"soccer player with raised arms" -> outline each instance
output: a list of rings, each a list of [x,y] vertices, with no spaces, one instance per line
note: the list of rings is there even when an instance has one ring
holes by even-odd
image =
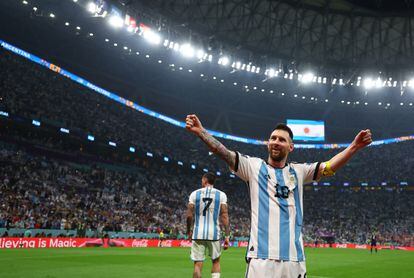
[[[249,187],[251,208],[251,223],[250,238],[246,255],[248,263],[246,271],[246,278],[302,278],[306,277],[306,269],[302,230],[303,216],[303,185],[314,181],[318,181],[321,177],[334,175],[336,171],[346,164],[352,156],[372,142],[370,129],[360,131],[348,147],[327,161],[310,163],[292,163],[287,161],[289,153],[294,151],[293,134],[290,128],[284,124],[279,124],[272,132],[267,143],[268,155],[267,160],[243,155],[236,151],[229,150],[204,129],[200,121],[196,115],[187,115],[186,120],[186,128],[197,136],[208,146],[210,150],[224,160],[235,174],[247,183]]]
[[[224,249],[227,249],[229,245],[229,233],[230,233],[227,201],[227,197],[225,193],[213,187],[216,179],[215,175],[211,173],[207,173],[202,176],[201,185],[203,187],[192,192],[189,198],[187,213],[187,234],[189,239],[192,239],[191,258],[194,263],[194,267],[193,278],[200,278],[203,264],[205,257],[205,252],[208,251],[212,261],[212,267],[211,274],[212,278],[220,278],[220,258],[221,254],[220,233],[220,220],[225,232]]]

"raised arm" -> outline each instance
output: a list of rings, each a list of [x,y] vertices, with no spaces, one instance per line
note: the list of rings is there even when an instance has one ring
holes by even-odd
[[[318,171],[317,180],[319,180],[323,176],[329,176],[333,175],[336,171],[345,165],[356,152],[372,143],[372,135],[370,130],[366,129],[359,132],[356,136],[352,143],[344,150],[337,154],[328,161],[320,164]]]
[[[200,121],[197,116],[193,114],[194,115],[187,115],[186,120],[186,129],[199,137],[208,147],[213,153],[217,155],[225,161],[229,166],[233,170],[235,170],[236,156],[235,152],[229,150],[220,142],[211,135],[208,131],[204,129]]]
[[[220,220],[225,230],[225,234],[224,249],[226,250],[229,246],[229,242],[230,230],[229,221],[228,208],[227,204],[221,204],[220,207]]]

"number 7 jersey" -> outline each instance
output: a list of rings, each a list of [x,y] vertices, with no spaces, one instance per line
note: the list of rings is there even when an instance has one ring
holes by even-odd
[[[195,213],[193,234],[192,239],[195,240],[220,240],[220,228],[219,224],[220,208],[221,204],[227,204],[227,197],[225,193],[219,190],[212,187],[205,187],[200,189],[199,189],[192,192],[189,198],[189,203],[194,205],[194,209]]]

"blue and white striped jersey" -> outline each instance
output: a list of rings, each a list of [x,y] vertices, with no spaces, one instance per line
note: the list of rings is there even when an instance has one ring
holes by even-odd
[[[303,207],[303,185],[314,180],[317,163],[307,164],[289,163],[282,169],[273,168],[260,158],[250,157],[237,153],[238,159],[238,163],[235,170],[236,175],[248,183],[250,193],[251,205],[251,223],[250,238],[247,253],[247,258],[255,258],[294,261],[305,261],[302,231]]]
[[[190,204],[194,204],[195,208],[195,216],[193,233],[192,240],[220,240],[220,229],[219,225],[220,205],[223,204],[227,204],[227,197],[225,193],[221,191],[210,186],[211,187],[206,187],[193,191],[190,196],[189,201]]]

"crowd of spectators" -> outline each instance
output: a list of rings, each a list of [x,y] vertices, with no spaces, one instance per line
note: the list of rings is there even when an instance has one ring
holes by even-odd
[[[162,229],[174,236],[182,235],[185,230],[185,211],[189,193],[199,186],[201,173],[156,161],[151,162],[111,158],[112,164],[103,163],[100,155],[96,153],[84,159],[85,153],[77,153],[76,162],[58,155],[73,152],[69,145],[52,137],[9,129],[0,136],[9,143],[2,142],[0,153],[1,172],[0,179],[0,228],[45,229],[88,229],[102,231],[156,232]],[[165,155],[176,161],[183,161],[185,165],[197,164],[199,168],[228,171],[219,159],[209,154],[204,144],[183,129],[171,125],[121,105],[58,75],[5,52],[0,53],[0,110],[23,118],[34,119],[59,127],[65,127],[77,134],[92,134],[98,139],[115,142],[120,146],[135,146],[144,152],[149,151],[160,158]],[[414,227],[412,191],[399,189],[399,182],[404,181],[411,185],[413,160],[408,154],[414,151],[414,143],[408,142],[370,147],[361,152],[343,169],[327,181],[337,185],[347,182],[356,186],[308,187],[304,194],[304,234],[307,241],[330,238],[340,242],[365,243],[372,233],[378,233],[380,241],[402,245],[413,245]],[[238,180],[223,175],[217,187],[228,193],[233,236],[248,236],[249,228],[248,188]],[[291,160],[301,162],[323,161],[328,159],[340,150],[298,149],[291,154]],[[265,158],[266,146],[258,146],[222,140],[230,149]],[[44,153],[34,152],[30,148],[22,147],[21,141],[44,146]],[[387,187],[382,187],[378,190],[368,190],[371,185],[378,185],[387,181]],[[370,185],[365,188],[359,186],[362,181]]]

